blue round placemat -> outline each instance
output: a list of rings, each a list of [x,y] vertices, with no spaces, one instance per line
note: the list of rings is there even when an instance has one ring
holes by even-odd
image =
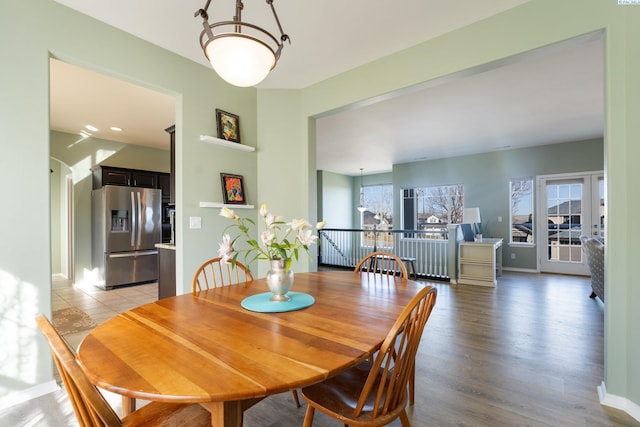
[[[314,297],[308,294],[299,292],[288,292],[286,295],[290,297],[290,301],[278,302],[269,301],[274,294],[270,292],[266,292],[250,296],[241,301],[241,306],[248,310],[256,312],[283,312],[299,310],[311,306],[315,301]]]

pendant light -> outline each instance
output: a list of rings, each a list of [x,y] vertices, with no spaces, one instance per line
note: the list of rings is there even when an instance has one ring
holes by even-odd
[[[225,21],[209,24],[207,10],[212,0],[207,0],[205,7],[196,11],[194,17],[199,16],[203,18],[203,30],[200,35],[200,44],[207,58],[218,75],[230,84],[241,87],[254,86],[261,82],[276,65],[286,40],[290,42],[289,36],[284,34],[273,4],[273,0],[265,0],[271,9],[280,33],[280,40],[261,27],[241,21],[241,13],[244,7],[242,0],[236,0],[235,15],[232,21]]]
[[[367,209],[364,205],[364,200],[363,179],[363,168],[360,168],[361,175],[360,184],[360,203],[357,209],[360,213],[364,213]]]

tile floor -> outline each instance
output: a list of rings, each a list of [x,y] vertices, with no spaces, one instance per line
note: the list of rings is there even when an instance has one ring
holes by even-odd
[[[158,284],[154,283],[118,288],[105,291],[93,286],[79,287],[65,280],[54,280],[52,291],[52,301],[53,311],[64,308],[75,307],[83,311],[99,324],[116,315],[131,308],[157,300],[158,294]],[[89,330],[63,335],[69,344],[76,349]]]

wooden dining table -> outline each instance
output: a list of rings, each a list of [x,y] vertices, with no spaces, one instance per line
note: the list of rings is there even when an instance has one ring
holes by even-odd
[[[243,411],[267,396],[307,386],[319,382],[361,362],[377,350],[400,312],[422,286],[410,280],[363,273],[333,271],[325,272],[296,273],[292,290],[312,296],[313,304],[303,309],[284,312],[257,312],[243,308],[241,304],[246,297],[267,292],[265,279],[162,299],[121,313],[93,329],[79,346],[77,358],[93,385],[124,396],[124,401],[136,399],[166,402],[198,402],[211,411],[212,426],[241,426]]]

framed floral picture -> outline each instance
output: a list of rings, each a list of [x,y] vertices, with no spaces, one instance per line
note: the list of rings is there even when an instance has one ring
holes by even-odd
[[[217,133],[219,138],[232,142],[240,143],[240,131],[239,118],[238,116],[224,111],[216,108]]]
[[[246,204],[246,199],[243,184],[243,176],[225,173],[221,173],[221,178],[223,198],[223,204]]]

